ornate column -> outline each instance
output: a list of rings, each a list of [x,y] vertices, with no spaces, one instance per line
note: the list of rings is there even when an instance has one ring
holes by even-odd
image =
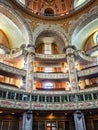
[[[26,75],[25,84],[25,88],[28,92],[32,92],[33,88],[34,78],[34,65],[33,67],[34,63],[35,51],[35,49],[33,45],[28,45],[26,49],[24,54],[25,60],[24,66],[26,71]]]
[[[74,114],[74,118],[75,126],[75,130],[86,130],[85,122],[83,113],[80,112],[82,111],[76,111]]]
[[[79,91],[78,83],[77,76],[77,72],[75,66],[75,57],[74,53],[76,50],[74,49],[77,49],[73,46],[68,46],[67,49],[66,47],[64,51],[66,52],[66,56],[68,67],[69,78],[70,86],[71,91]]]
[[[28,111],[23,113],[22,122],[22,130],[32,130],[32,121],[33,123],[32,118],[32,111]]]

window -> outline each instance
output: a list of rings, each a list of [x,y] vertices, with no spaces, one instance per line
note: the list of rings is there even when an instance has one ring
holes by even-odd
[[[45,82],[47,83],[44,83],[44,87],[45,89],[49,89],[53,88],[53,83],[49,82]]]
[[[45,72],[52,72],[53,70],[53,68],[51,67],[45,67]]]
[[[44,49],[44,54],[52,54],[52,51],[51,44],[45,44]]]
[[[96,40],[97,45],[98,43],[98,35],[97,33]]]
[[[87,1],[89,0],[75,0],[74,3],[74,8],[75,8],[83,4]]]
[[[54,10],[50,8],[46,8],[44,12],[44,15],[49,16],[53,16],[54,14]]]
[[[25,0],[18,0],[22,3],[25,4]]]

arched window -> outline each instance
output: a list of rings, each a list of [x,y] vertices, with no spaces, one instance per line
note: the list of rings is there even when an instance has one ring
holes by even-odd
[[[22,3],[25,4],[25,0],[18,0]]]
[[[96,36],[96,42],[98,45],[98,33]]]
[[[54,14],[54,10],[50,8],[46,8],[44,11],[44,15],[49,16],[53,16]]]
[[[75,0],[74,3],[74,8],[75,8],[81,5],[87,1],[89,0]]]

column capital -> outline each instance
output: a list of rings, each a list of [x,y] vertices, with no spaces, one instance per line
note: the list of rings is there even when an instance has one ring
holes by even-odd
[[[28,44],[27,49],[29,53],[31,53],[35,54],[35,46],[31,44]]]
[[[34,57],[35,53],[35,46],[31,44],[28,44],[27,47],[23,48],[23,52],[24,56],[28,56],[28,54],[33,55]]]
[[[75,50],[76,52],[77,48],[73,45],[70,45],[68,46],[64,48],[63,47],[63,52],[66,53],[66,51],[70,49],[71,50]]]

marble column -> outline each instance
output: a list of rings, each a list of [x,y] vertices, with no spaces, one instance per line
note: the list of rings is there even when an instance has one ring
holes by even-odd
[[[83,113],[80,111],[76,111],[74,114],[74,118],[75,126],[75,130],[86,130],[85,122]]]
[[[28,111],[23,113],[22,122],[22,129],[20,130],[32,130],[32,121],[33,123],[32,116],[32,111]]]
[[[24,67],[26,71],[26,74],[25,85],[24,85],[26,90],[29,92],[32,92],[33,88],[34,80],[34,65],[33,67],[34,63],[35,51],[35,49],[33,45],[28,45],[28,48],[27,46],[26,51],[24,55],[25,59],[24,57],[25,60]]]
[[[68,67],[69,78],[70,86],[69,86],[71,91],[75,91],[75,92],[79,91],[78,80],[77,75],[77,71],[75,65],[75,57],[74,52],[76,51],[74,46],[68,46],[68,47],[64,49],[66,54],[66,56]]]

